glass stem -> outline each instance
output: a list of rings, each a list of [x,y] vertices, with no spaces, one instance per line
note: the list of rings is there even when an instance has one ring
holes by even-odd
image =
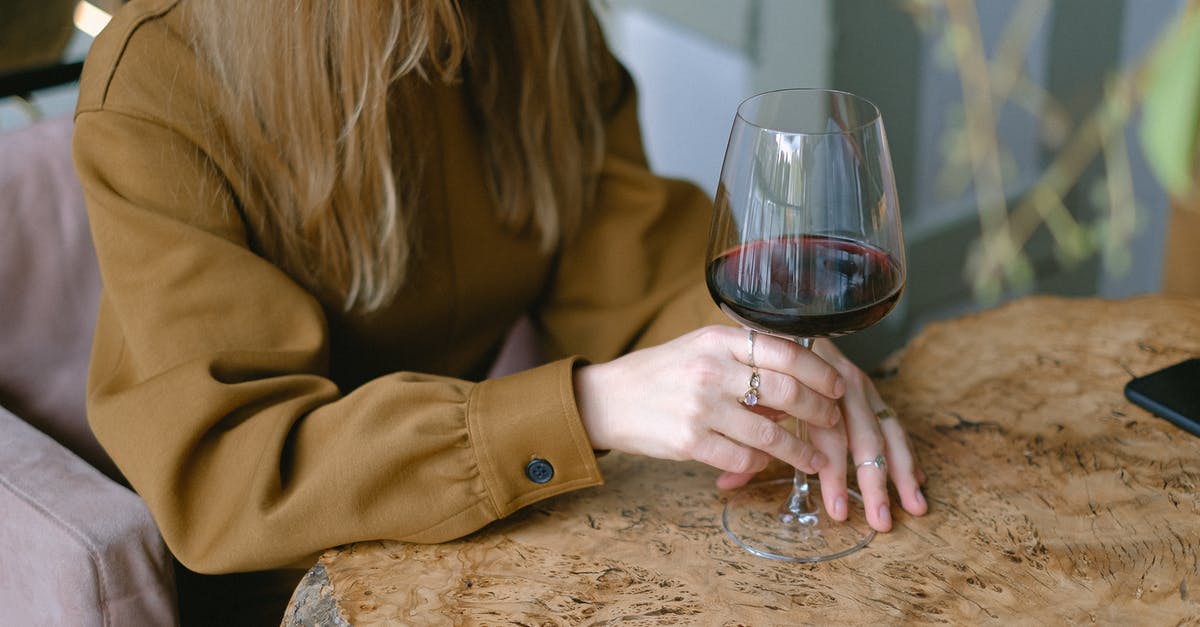
[[[783,519],[787,522],[797,523],[804,526],[811,526],[818,523],[818,510],[811,497],[808,474],[798,468],[794,468],[792,490],[785,505],[782,514]],[[809,442],[807,423],[795,416],[797,436],[805,443]],[[800,338],[795,341],[805,348],[811,350],[814,338]]]

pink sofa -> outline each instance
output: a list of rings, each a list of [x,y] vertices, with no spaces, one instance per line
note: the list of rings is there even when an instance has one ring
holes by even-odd
[[[174,625],[179,623],[172,560],[143,501],[120,482],[118,472],[93,437],[84,417],[84,386],[100,283],[81,193],[71,164],[71,119],[66,116],[0,135],[0,623],[16,625]]]

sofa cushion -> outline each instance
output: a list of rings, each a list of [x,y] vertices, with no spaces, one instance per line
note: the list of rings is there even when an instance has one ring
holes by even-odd
[[[85,413],[85,383],[101,283],[82,196],[71,160],[72,118],[63,116],[0,135],[0,348],[0,403],[111,476],[117,472],[88,428]]]
[[[177,621],[172,560],[142,499],[0,406],[0,592],[0,623],[15,625],[174,625]]]

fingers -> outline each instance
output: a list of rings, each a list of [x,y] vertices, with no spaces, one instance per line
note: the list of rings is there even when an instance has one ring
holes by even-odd
[[[815,473],[830,464],[829,458],[811,444],[800,439],[775,421],[753,412],[739,411],[724,420],[713,428],[734,441],[770,455],[806,472]],[[752,469],[706,462],[719,468],[737,473],[762,470],[760,467]]]
[[[789,375],[804,386],[832,400],[840,399],[846,390],[846,383],[841,373],[822,358],[792,341],[764,334],[757,333],[754,342],[754,365],[764,370],[770,370]],[[734,358],[750,366],[750,359],[746,344],[746,332],[730,328],[725,332],[729,335],[726,343]]]
[[[725,471],[729,473],[752,476],[765,468],[769,460],[768,456],[761,451],[736,443],[714,432],[709,432],[697,444],[692,452],[692,456],[695,460]]]
[[[717,488],[723,490],[732,490],[743,486],[756,476],[757,473],[744,473],[722,472],[718,477],[716,481]]]
[[[915,515],[927,513],[928,507],[920,487],[927,479],[920,468],[902,424],[880,396],[872,381],[841,353],[832,342],[819,340],[814,344],[814,351],[839,369],[848,380],[848,390],[843,405],[847,431],[850,435],[852,456],[868,510],[868,519],[874,518],[882,524],[884,516],[878,509],[887,504],[886,481],[890,478],[905,510]],[[858,465],[880,454],[884,456],[886,472],[872,465]],[[886,409],[881,421],[878,413]]]
[[[920,487],[925,481],[926,477],[919,467],[906,433],[894,411],[890,410],[879,395],[875,387],[871,385],[865,390],[871,407],[882,408],[876,414],[879,418],[879,427],[885,442],[888,471],[905,510],[915,515],[922,515],[927,512],[928,506]]]
[[[809,388],[793,377],[780,372],[759,367],[759,406],[792,416],[797,416],[814,426],[827,427],[837,424],[843,418],[837,402]],[[747,383],[743,386],[748,386],[749,372],[747,370]],[[730,390],[738,389],[730,386]],[[735,392],[735,397],[741,394]]]
[[[864,374],[860,380],[855,381],[842,402],[851,457],[854,462],[859,488],[863,498],[867,520],[871,527],[879,531],[890,531],[892,524],[887,484],[888,475],[886,469],[863,463],[883,455],[887,460],[885,440],[878,421],[867,397],[867,386],[873,386]]]
[[[848,517],[849,509],[847,486],[847,438],[845,429],[840,424],[830,428],[809,427],[809,437],[813,445],[823,452],[830,462],[819,471],[822,499],[826,510],[834,520],[843,521]]]
[[[912,515],[922,515],[929,509],[920,486],[925,481],[900,420],[888,417],[881,422],[875,413],[886,407],[870,379],[828,341],[817,341],[813,352],[785,339],[759,334],[754,337],[752,355],[746,331],[729,328],[708,328],[691,337],[695,357],[671,363],[699,365],[703,383],[692,395],[705,400],[693,406],[704,410],[684,412],[700,422],[691,424],[700,429],[680,453],[724,471],[717,480],[718,488],[729,489],[743,486],[774,457],[805,472],[820,474],[824,509],[836,520],[846,520],[852,505],[848,500],[846,471],[853,465],[869,525],[879,531],[889,531],[893,525],[888,488],[889,479],[895,486],[900,504]],[[798,416],[808,424],[810,442],[803,441],[775,422],[785,415]],[[750,408],[737,402],[752,386],[758,403]]]
[[[879,423],[886,443],[888,471],[905,510],[914,515],[924,515],[927,511],[928,507],[920,486],[923,476],[916,464],[907,436],[897,418],[890,416]]]

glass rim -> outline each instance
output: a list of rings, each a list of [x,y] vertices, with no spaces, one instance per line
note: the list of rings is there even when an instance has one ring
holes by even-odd
[[[778,134],[795,135],[825,136],[830,135],[849,135],[867,127],[882,123],[882,115],[877,105],[867,98],[847,91],[829,88],[815,87],[794,87],[771,90],[755,94],[744,99],[738,106],[736,110],[736,118],[749,126],[766,132]],[[867,105],[873,114],[869,119],[853,127],[834,131],[806,131],[784,130],[753,122],[744,113],[744,108],[752,102],[770,96],[785,93],[797,93],[795,92],[822,93],[844,96]]]

